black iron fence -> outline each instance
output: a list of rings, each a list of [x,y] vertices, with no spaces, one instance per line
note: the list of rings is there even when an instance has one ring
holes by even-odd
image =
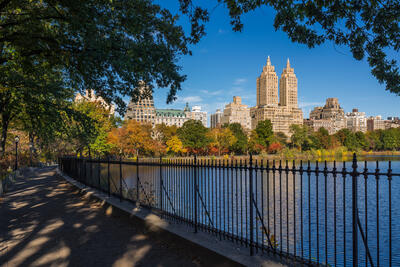
[[[394,174],[391,161],[381,169],[378,161],[373,163],[357,162],[355,154],[352,162],[298,162],[253,160],[251,156],[248,160],[177,159],[144,159],[132,161],[67,158],[59,158],[59,166],[62,171],[78,181],[124,200],[135,202],[175,221],[190,224],[196,231],[206,231],[248,247],[251,255],[255,253],[273,253],[307,264],[315,264],[341,266],[351,265],[356,266],[400,266],[400,255],[392,255],[394,242],[396,246],[395,251],[400,248],[400,229],[397,225],[393,235],[392,216],[400,220],[400,196],[395,196],[396,205],[392,206],[392,178],[400,176],[400,171]],[[396,194],[400,193],[400,184],[396,183]]]

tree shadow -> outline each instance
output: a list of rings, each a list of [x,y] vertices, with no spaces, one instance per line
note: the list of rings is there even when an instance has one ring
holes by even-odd
[[[150,231],[142,221],[132,218],[127,214],[105,206],[101,202],[82,196],[78,190],[56,174],[54,167],[38,169],[34,173],[26,174],[13,185],[0,207],[0,265],[11,266],[231,266],[238,265],[217,254],[190,242],[167,233]]]

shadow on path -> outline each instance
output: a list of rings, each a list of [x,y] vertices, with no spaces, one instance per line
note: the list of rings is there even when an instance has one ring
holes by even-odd
[[[38,169],[18,179],[4,199],[0,200],[0,266],[234,266],[234,263],[210,251],[185,241],[180,242],[161,233],[149,232],[142,222],[130,218],[124,214],[113,212],[102,207],[101,203],[82,197],[76,189],[56,174],[54,167]]]

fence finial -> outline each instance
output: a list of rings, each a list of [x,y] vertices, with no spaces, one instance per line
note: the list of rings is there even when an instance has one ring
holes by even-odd
[[[352,162],[353,160],[353,166],[352,164],[353,169],[357,168],[357,157],[355,151],[353,154],[353,158]]]

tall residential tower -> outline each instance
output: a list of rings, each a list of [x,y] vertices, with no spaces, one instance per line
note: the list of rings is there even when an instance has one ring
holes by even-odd
[[[263,67],[263,70],[261,74],[257,79],[257,106],[278,106],[278,79],[277,75],[275,71],[275,67],[271,65],[270,57],[268,55],[267,61],[267,65]]]
[[[250,109],[252,129],[256,128],[258,122],[269,119],[271,121],[274,132],[283,132],[286,136],[291,136],[290,127],[293,124],[303,125],[303,115],[301,109],[298,108],[297,91],[298,93],[297,80],[293,67],[291,68],[289,60],[287,62],[286,68],[284,68],[280,81],[279,93],[280,103],[278,100],[278,78],[276,74],[275,69],[271,62],[270,58],[268,57],[266,66],[264,66],[261,75],[257,79],[257,106]]]
[[[297,84],[297,78],[295,74],[294,73],[294,69],[290,67],[290,63],[288,58],[286,68],[284,68],[279,83],[280,101],[280,105],[289,107],[296,108],[298,107]]]

